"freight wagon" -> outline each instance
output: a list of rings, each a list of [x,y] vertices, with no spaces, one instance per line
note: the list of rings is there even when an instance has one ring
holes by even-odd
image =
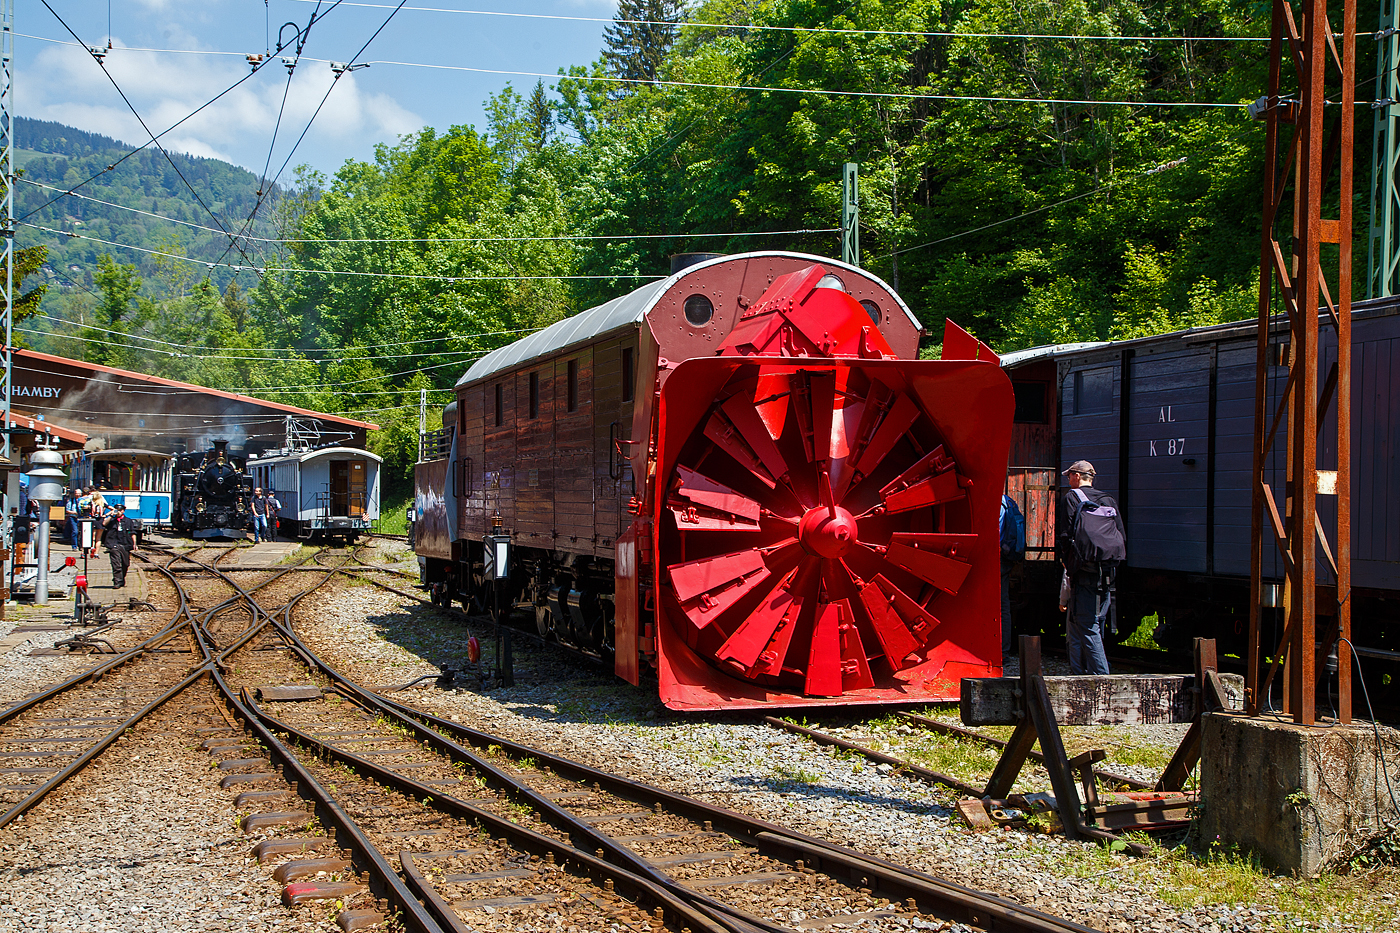
[[[1058,566],[1054,559],[1055,507],[1062,469],[1082,458],[1095,464],[1095,485],[1118,499],[1127,531],[1127,561],[1119,576],[1119,639],[1131,634],[1145,615],[1157,614],[1156,639],[1163,647],[1183,651],[1195,636],[1218,638],[1224,650],[1241,654],[1247,640],[1257,322],[1250,320],[1128,341],[1038,347],[1004,355],[1001,363],[1012,379],[1016,403],[1007,487],[1026,515],[1028,560],[1016,601],[1017,627],[1027,631],[1064,631],[1055,606]],[[1400,607],[1400,303],[1387,299],[1353,305],[1351,537],[1353,638],[1363,659],[1394,665]],[[1288,329],[1274,325],[1266,384],[1272,399],[1279,398],[1287,378]],[[1338,596],[1327,552],[1319,545],[1319,634],[1335,616]],[[1265,468],[1274,490],[1285,489],[1285,432],[1281,432]],[[1336,357],[1336,331],[1321,327],[1319,392]],[[1335,503],[1319,494],[1318,514],[1329,539],[1335,526]],[[1277,551],[1265,542],[1265,579],[1283,579]],[[1335,405],[1331,405],[1318,436],[1335,444]],[[1336,450],[1319,443],[1319,470],[1335,469]],[[1265,612],[1266,625],[1277,626],[1277,613]]]

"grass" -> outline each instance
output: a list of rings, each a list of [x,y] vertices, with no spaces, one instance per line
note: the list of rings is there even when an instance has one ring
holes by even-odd
[[[774,775],[779,784],[816,784],[820,779],[820,775],[799,766],[795,768],[787,765],[779,765],[774,768]]]
[[[1125,646],[1145,650],[1159,651],[1164,650],[1155,642],[1154,635],[1158,622],[1158,616],[1154,614],[1143,618],[1135,631],[1121,643]]]
[[[376,531],[383,534],[393,534],[400,535],[407,534],[408,529],[407,514],[407,509],[414,504],[414,497],[410,496],[400,501],[382,503],[379,519],[376,526]]]

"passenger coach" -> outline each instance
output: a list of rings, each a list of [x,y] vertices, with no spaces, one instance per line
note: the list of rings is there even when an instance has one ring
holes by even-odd
[[[296,450],[289,449],[273,450],[251,458],[247,465],[256,486],[274,491],[281,506],[278,514],[281,533],[303,538],[319,537],[352,539],[371,530],[380,513],[380,466],[383,458],[367,450],[338,446]]]
[[[71,468],[70,486],[83,488],[92,487],[101,491],[110,504],[123,504],[129,517],[140,519],[145,527],[153,527],[171,524],[173,459],[168,454],[144,449],[112,449],[83,453]]]

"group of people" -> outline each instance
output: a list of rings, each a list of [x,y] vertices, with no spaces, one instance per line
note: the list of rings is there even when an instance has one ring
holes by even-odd
[[[1080,459],[1063,472],[1068,485],[1057,503],[1055,553],[1062,566],[1059,607],[1066,620],[1066,647],[1072,674],[1110,674],[1104,646],[1104,632],[1116,629],[1115,590],[1117,568],[1125,558],[1125,534],[1122,516],[1113,497],[1092,485],[1096,472],[1092,464]],[[1016,565],[1025,552],[1024,520],[1013,498],[1003,495],[1001,510],[1002,653],[1008,658],[1015,650],[1010,600],[1010,579]]]
[[[87,555],[91,559],[96,558],[99,541],[108,549],[114,588],[123,588],[130,563],[131,554],[137,549],[143,528],[141,520],[127,516],[124,500],[109,503],[101,491],[91,487],[75,488],[69,489],[64,501],[65,522],[68,539],[73,550],[82,550],[81,528],[83,520],[92,520],[93,535]],[[281,506],[273,491],[256,488],[250,504],[255,540],[274,541],[277,535],[277,513]],[[37,519],[38,502],[31,500],[29,514],[20,516],[17,508],[11,508],[12,538],[16,545],[16,562],[25,562],[31,524]]]
[[[282,506],[275,496],[275,491],[269,488],[266,492],[260,487],[255,489],[250,504],[250,510],[252,514],[254,541],[274,541],[277,535],[278,512]]]

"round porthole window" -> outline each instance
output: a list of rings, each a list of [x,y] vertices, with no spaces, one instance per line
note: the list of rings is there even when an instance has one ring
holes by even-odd
[[[706,295],[696,294],[687,298],[684,304],[684,313],[687,320],[691,325],[698,327],[707,324],[713,317],[714,309],[711,301]]]
[[[864,308],[870,317],[873,323],[877,325],[881,324],[881,309],[875,302],[869,299],[860,300],[860,305]]]
[[[845,291],[844,283],[839,277],[831,273],[827,273],[818,281],[817,288],[827,288]]]

